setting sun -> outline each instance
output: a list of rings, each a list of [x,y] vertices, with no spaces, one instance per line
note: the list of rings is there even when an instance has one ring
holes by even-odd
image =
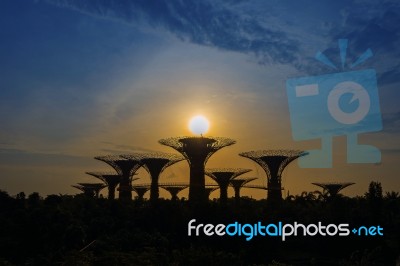
[[[207,132],[209,128],[209,122],[207,118],[201,115],[197,115],[197,116],[192,117],[189,122],[189,128],[192,133],[201,135]]]

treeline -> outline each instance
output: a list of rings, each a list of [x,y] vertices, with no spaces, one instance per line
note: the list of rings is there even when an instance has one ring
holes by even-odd
[[[27,196],[22,192],[11,198],[5,191],[0,191],[0,265],[395,265],[400,253],[400,195],[396,192],[383,193],[380,184],[372,182],[365,196],[351,198],[342,196],[332,197],[319,192],[305,192],[299,195],[288,197],[281,202],[272,204],[265,200],[258,201],[248,198],[242,198],[239,204],[231,198],[225,206],[216,201],[212,201],[202,206],[194,206],[185,201],[160,200],[156,203],[141,201],[122,202],[118,200],[96,199],[82,195],[49,195],[42,199],[38,193],[33,193]],[[291,223],[296,222],[308,224],[321,222],[327,224],[349,223],[351,227],[364,226],[381,226],[384,230],[384,236],[371,236],[325,237],[319,236],[309,237],[289,237],[284,243],[279,237],[266,237],[258,236],[247,242],[244,237],[214,236],[188,236],[188,222],[192,219],[196,219],[196,223],[229,224],[237,221],[241,223],[272,223],[276,222]]]

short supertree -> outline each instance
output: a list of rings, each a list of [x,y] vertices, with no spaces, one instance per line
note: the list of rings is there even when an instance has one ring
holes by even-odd
[[[150,186],[139,186],[133,185],[132,188],[137,194],[138,196],[138,201],[142,201],[144,200],[144,196],[146,192],[150,189]]]
[[[101,180],[107,185],[108,189],[108,199],[113,200],[111,199],[115,199],[115,192],[116,188],[120,182],[121,178],[122,178],[121,175],[109,172],[86,172],[86,174],[93,176]],[[132,176],[132,182],[140,178],[133,178]]]
[[[112,166],[121,177],[119,188],[119,200],[132,200],[132,186],[131,188],[132,177],[137,170],[142,166],[141,160],[132,159],[128,160],[118,155],[109,155],[105,156],[98,156],[94,158],[101,161],[102,161]]]
[[[235,195],[235,199],[236,203],[239,203],[240,199],[240,191],[243,186],[248,183],[252,181],[257,179],[257,177],[249,177],[251,178],[241,179],[234,179],[230,180],[230,184],[234,189]]]
[[[157,201],[159,197],[159,192],[158,183],[160,175],[166,168],[176,163],[185,159],[185,158],[179,155],[167,153],[157,152],[152,153],[146,153],[127,155],[122,155],[123,158],[130,160],[139,160],[144,168],[147,170],[150,175],[151,179],[150,200],[153,202]]]
[[[177,194],[181,191],[187,188],[190,185],[174,185],[170,186],[162,186],[162,188],[168,191],[171,195],[171,200],[174,201],[178,200]]]
[[[211,193],[219,188],[217,187],[219,186],[206,186],[205,189],[206,198],[209,199]]]
[[[100,172],[86,172],[86,174],[93,176],[101,180],[107,185],[108,189],[108,199],[110,199],[111,200],[115,198],[115,190],[121,179],[121,176],[117,174],[112,173]]]
[[[173,148],[182,154],[188,161],[190,169],[190,176],[189,199],[192,202],[196,202],[198,203],[207,201],[207,196],[205,190],[205,172],[204,168],[207,161],[214,153],[224,147],[234,144],[234,140],[228,138],[216,137],[176,137],[159,140],[159,143]]]
[[[227,202],[227,192],[230,181],[231,181],[235,178],[243,174],[251,171],[251,169],[229,168],[209,168],[211,169],[206,169],[205,174],[211,177],[212,179],[218,183],[220,190],[220,200],[221,204],[226,204]]]
[[[303,151],[293,150],[260,150],[256,151],[244,152],[239,154],[240,156],[248,158],[254,161],[260,165],[265,172],[267,176],[268,198],[267,197],[268,202],[278,202],[282,200],[282,190],[281,179],[282,173],[286,166],[294,160],[301,156],[309,154]]]
[[[336,197],[339,192],[345,188],[354,184],[356,183],[351,182],[346,182],[342,183],[336,182],[329,182],[325,183],[312,183],[312,184],[320,187],[323,188],[324,193],[326,193],[331,197]]]
[[[102,183],[79,183],[76,185],[72,185],[72,187],[74,187],[80,190],[86,195],[90,197],[94,197],[98,198],[99,196],[100,191],[105,187],[106,187],[106,185]]]

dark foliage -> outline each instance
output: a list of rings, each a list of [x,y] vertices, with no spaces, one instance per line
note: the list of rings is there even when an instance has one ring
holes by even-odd
[[[230,198],[224,207],[217,201],[210,202],[205,206],[191,206],[185,201],[159,200],[156,204],[145,201],[121,202],[117,200],[96,199],[85,196],[48,195],[44,200],[36,192],[26,197],[21,192],[15,197],[10,197],[5,191],[0,191],[0,265],[394,265],[399,256],[400,244],[400,201],[399,194],[394,191],[383,196],[380,186],[374,183],[365,197],[349,198],[339,196],[332,199],[318,192],[311,192],[289,197],[277,206],[269,206],[265,200],[256,201],[248,198],[242,198],[239,204]],[[366,237],[353,236],[345,237],[292,237],[283,242],[280,238],[266,237],[256,237],[247,242],[244,237],[187,236],[188,221],[196,219],[198,223],[226,224],[237,221],[244,223],[294,222],[309,223],[348,223],[353,226],[368,225],[381,225],[384,229],[384,236]]]

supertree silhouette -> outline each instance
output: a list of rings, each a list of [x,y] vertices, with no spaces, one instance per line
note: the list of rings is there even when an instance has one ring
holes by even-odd
[[[115,198],[115,190],[121,179],[121,176],[116,174],[103,172],[86,172],[86,174],[93,176],[101,180],[107,185],[108,189],[108,199],[110,199],[110,200]]]
[[[146,192],[150,189],[150,186],[140,186],[132,185],[132,189],[137,193],[138,197],[138,201],[142,201],[144,200],[144,196]]]
[[[188,185],[177,185],[173,186],[162,186],[162,188],[168,191],[171,195],[171,200],[174,201],[178,200],[177,194],[181,191],[190,186]]]
[[[230,185],[234,188],[235,196],[235,200],[237,204],[240,200],[240,191],[243,186],[252,181],[257,179],[257,177],[249,177],[251,178],[243,179],[233,179],[229,181]]]
[[[205,189],[205,194],[207,199],[209,199],[211,193],[219,188],[217,187],[219,186],[206,186]]]
[[[312,184],[320,187],[323,188],[324,192],[328,193],[330,197],[334,197],[342,190],[347,187],[356,184],[352,182],[346,182],[342,183],[336,182],[328,182],[326,183],[312,183]]]
[[[101,180],[107,185],[108,189],[108,199],[113,200],[111,199],[115,199],[115,192],[116,188],[120,182],[122,177],[123,176],[114,173],[108,172],[86,172],[86,174],[93,176]],[[132,176],[132,181],[139,179],[140,178],[133,178]]]
[[[94,158],[101,161],[102,161],[112,166],[121,177],[119,188],[119,200],[132,200],[132,186],[131,188],[132,177],[137,170],[142,166],[141,160],[131,159],[125,159],[118,155],[109,155],[105,156],[98,156]]]
[[[207,161],[214,153],[224,147],[234,144],[234,140],[228,138],[216,137],[173,137],[175,138],[160,139],[159,143],[173,148],[182,154],[188,161],[190,169],[190,176],[189,199],[192,202],[203,202],[207,201],[207,196],[205,190],[205,173],[204,168]]]
[[[157,201],[159,197],[159,192],[158,183],[160,175],[166,168],[180,161],[184,160],[184,157],[175,154],[157,152],[153,153],[149,153],[124,155],[121,156],[126,159],[135,161],[136,160],[140,161],[143,167],[147,170],[150,175],[151,179],[150,200],[153,202]]]
[[[267,180],[268,196],[267,198],[268,202],[278,202],[282,200],[282,192],[281,177],[282,173],[286,166],[294,160],[301,156],[309,154],[303,151],[293,150],[261,150],[257,151],[244,152],[239,154],[240,156],[248,158],[256,162],[262,167],[265,172],[267,176]]]
[[[205,174],[209,176],[215,181],[218,183],[220,190],[220,200],[221,204],[226,204],[227,202],[227,192],[230,181],[239,176],[250,171],[251,171],[251,169],[229,168],[209,168],[211,169],[206,169]]]
[[[73,185],[71,186],[80,190],[86,195],[90,197],[94,197],[98,198],[99,196],[100,191],[105,187],[106,187],[106,185],[102,183],[78,183],[77,185]]]

